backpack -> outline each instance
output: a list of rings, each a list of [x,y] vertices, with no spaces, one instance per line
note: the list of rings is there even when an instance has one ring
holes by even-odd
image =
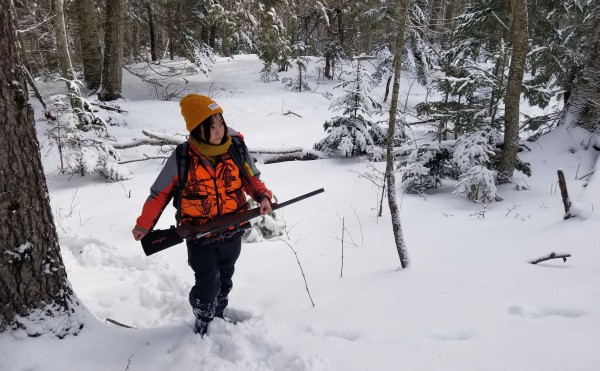
[[[189,164],[189,143],[187,141],[177,145],[176,150],[176,160],[178,172],[178,181],[172,192],[173,198],[173,205],[176,209],[176,221],[178,226],[180,224],[181,204],[182,191],[185,187],[187,180]],[[237,166],[242,176],[251,187],[252,183],[248,174],[245,169],[247,148],[243,140],[236,136],[232,136],[232,143],[228,151],[233,161]],[[256,199],[260,198],[253,187],[252,189],[254,198]]]

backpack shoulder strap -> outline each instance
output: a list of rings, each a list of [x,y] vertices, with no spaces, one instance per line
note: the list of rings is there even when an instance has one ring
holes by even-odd
[[[189,147],[189,143],[187,141],[177,145],[176,150],[176,159],[178,171],[178,186],[180,189],[184,188],[185,184],[187,181],[187,171],[189,164],[188,151]]]
[[[238,167],[242,175],[248,184],[252,189],[254,199],[260,199],[260,195],[256,191],[250,178],[245,167],[246,159],[245,155],[247,150],[245,143],[241,138],[236,136],[232,136],[232,144],[230,148],[229,153],[232,158],[234,162]]]
[[[176,185],[173,190],[173,204],[176,209],[176,217],[177,225],[179,225],[179,221],[181,213],[181,205],[182,191],[185,187],[187,181],[189,162],[189,156],[188,151],[189,147],[189,143],[187,141],[180,144],[178,144],[175,150],[176,152],[176,160],[178,175],[178,181]]]

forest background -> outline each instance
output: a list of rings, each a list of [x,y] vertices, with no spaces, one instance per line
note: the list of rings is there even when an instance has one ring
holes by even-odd
[[[528,165],[518,160],[517,152],[522,148],[519,133],[532,140],[561,123],[572,122],[591,131],[598,130],[598,85],[599,5],[593,0],[469,1],[420,0],[414,1],[184,1],[77,0],[14,1],[24,65],[31,79],[61,79],[66,82],[71,109],[75,114],[77,131],[95,131],[101,139],[108,124],[92,112],[102,104],[87,102],[90,96],[106,103],[123,97],[122,67],[149,83],[155,99],[168,100],[179,98],[187,92],[185,85],[160,82],[151,69],[162,60],[187,59],[192,63],[183,69],[172,68],[159,74],[166,77],[195,72],[209,74],[217,56],[232,57],[237,54],[256,53],[262,62],[261,81],[278,82],[280,72],[296,70],[295,77],[281,79],[287,88],[300,92],[311,88],[306,82],[308,57],[318,58],[317,79],[337,79],[349,93],[330,108],[343,113],[325,124],[328,138],[314,147],[321,152],[341,151],[349,155],[367,155],[372,159],[383,159],[385,145],[389,123],[398,121],[399,129],[394,131],[396,148],[405,138],[405,126],[427,122],[437,134],[438,146],[428,145],[413,153],[402,179],[407,189],[419,192],[438,187],[440,177],[451,176],[464,181],[456,191],[477,202],[497,199],[493,183],[511,182],[514,169],[529,173]],[[415,106],[373,123],[372,114],[382,112],[382,104],[388,101],[394,76],[394,55],[398,51],[401,68],[416,73],[417,81],[431,92]],[[545,109],[540,116],[529,116],[519,111],[522,98],[531,106]],[[104,165],[115,152],[105,147],[95,149]],[[382,99],[374,99],[369,92],[373,86],[386,86]],[[451,148],[441,142],[463,136],[461,144]],[[63,106],[46,109],[48,117],[56,117]],[[69,170],[86,171],[81,160]],[[477,147],[476,153],[464,153],[464,147]],[[105,166],[108,177],[119,170]],[[547,109],[553,99],[565,102]],[[146,68],[133,67],[145,62]],[[81,146],[81,137],[73,146]]]
[[[127,179],[132,175],[125,170],[118,150],[142,144],[172,144],[182,139],[164,136],[136,139],[124,145],[111,135],[109,128],[124,125],[119,114],[124,99],[123,69],[147,83],[155,100],[176,100],[188,92],[185,75],[210,73],[217,58],[237,58],[242,54],[257,54],[262,64],[260,79],[266,83],[280,84],[297,93],[316,90],[311,81],[337,80],[345,93],[333,98],[330,110],[340,114],[324,122],[325,138],[308,150],[274,153],[275,160],[358,156],[374,161],[387,160],[391,170],[400,170],[404,191],[422,194],[440,188],[443,179],[454,179],[454,193],[484,206],[502,199],[497,187],[504,183],[512,183],[522,190],[529,186],[520,180],[532,172],[531,164],[518,158],[538,139],[552,131],[567,138],[568,132],[555,129],[575,125],[590,133],[581,145],[591,152],[598,149],[600,87],[600,29],[599,4],[593,0],[545,1],[384,1],[346,2],[230,1],[107,2],[54,0],[50,1],[16,1],[3,8],[3,21],[8,7],[14,16],[24,74],[44,109],[44,115],[51,127],[47,134],[60,153],[60,173],[98,174],[113,182]],[[53,321],[53,328],[41,330],[20,317],[32,308],[40,308],[38,292],[24,292],[22,297],[11,297],[8,290],[1,295],[3,303],[25,301],[27,305],[10,314],[9,310],[18,306],[3,305],[1,327],[25,328],[32,337],[45,330],[62,337],[80,331],[71,321]],[[27,243],[9,245],[13,238],[9,213],[3,213],[0,228],[7,237],[3,244],[3,257],[13,259],[0,270],[3,282],[28,276],[11,267],[26,257],[38,247]],[[417,77],[415,81],[426,89],[425,99],[413,105],[401,104],[394,92],[401,68]],[[59,306],[67,314],[72,305],[64,282],[44,288],[52,299],[60,292]],[[67,93],[44,97],[35,86],[56,81],[64,82]],[[417,145],[405,132],[414,125],[425,125],[430,141]],[[540,317],[514,305],[510,313],[526,317]],[[403,269],[407,264],[402,255],[401,233],[394,233]],[[577,179],[593,182],[597,176],[594,169]],[[166,83],[161,77],[181,77],[182,83]],[[537,111],[520,109],[525,105],[540,108],[543,114],[530,114]],[[2,169],[8,169],[9,156],[2,157]],[[381,97],[370,92],[374,87],[384,91]],[[371,180],[383,186],[380,178],[374,176]],[[308,71],[309,61],[318,68]],[[402,159],[397,169],[393,159]],[[190,63],[168,63],[187,59]],[[47,261],[61,261],[55,255]],[[550,311],[569,315],[570,311]]]

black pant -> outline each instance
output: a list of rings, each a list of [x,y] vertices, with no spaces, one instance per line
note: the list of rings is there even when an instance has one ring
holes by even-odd
[[[215,315],[221,317],[227,303],[227,297],[233,286],[232,279],[235,268],[235,264],[240,254],[241,248],[241,237],[239,234],[232,238],[218,243],[204,244],[200,241],[188,241],[188,262],[195,274],[195,284],[190,291],[189,300],[196,318],[207,322],[212,320]]]

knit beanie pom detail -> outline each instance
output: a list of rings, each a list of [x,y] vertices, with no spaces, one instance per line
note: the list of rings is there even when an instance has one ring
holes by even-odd
[[[180,100],[181,113],[185,121],[187,130],[190,132],[207,118],[218,113],[223,113],[222,108],[210,98],[206,96],[195,94],[188,94]]]

